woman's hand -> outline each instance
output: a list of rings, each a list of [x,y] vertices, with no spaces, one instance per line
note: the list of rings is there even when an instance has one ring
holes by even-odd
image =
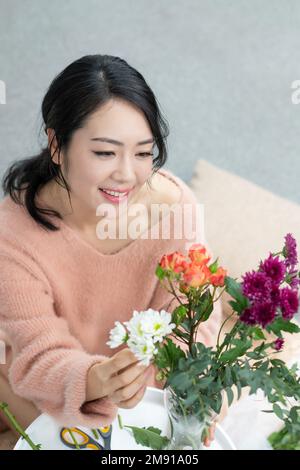
[[[212,441],[213,441],[215,437],[215,433],[216,423],[214,423],[210,426],[209,431],[209,436],[208,436],[203,440],[203,444],[207,447],[209,447]]]
[[[203,444],[207,447],[211,446],[211,442],[215,439],[215,431],[217,422],[222,422],[223,420],[226,416],[228,412],[228,405],[226,397],[225,397],[219,414],[218,415],[216,419],[210,427],[208,431],[209,431],[209,436],[207,437],[203,440]]]
[[[101,398],[107,397],[120,408],[134,408],[142,399],[145,393],[147,385],[153,374],[153,365],[147,366],[141,365],[133,353],[127,348],[125,348],[103,362],[94,364],[88,371],[86,391],[86,401],[92,401]]]

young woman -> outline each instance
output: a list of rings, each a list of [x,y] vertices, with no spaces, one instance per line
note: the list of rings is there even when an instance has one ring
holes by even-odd
[[[141,74],[122,59],[107,55],[89,55],[72,62],[52,81],[42,103],[43,128],[48,138],[47,144],[38,155],[13,163],[3,177],[4,198],[0,205],[0,329],[7,346],[7,363],[0,366],[0,401],[6,401],[19,422],[26,427],[43,411],[66,426],[79,425],[94,427],[111,423],[119,408],[134,408],[143,397],[147,385],[157,386],[154,367],[141,366],[128,348],[121,348],[113,354],[106,344],[111,329],[116,321],[126,321],[132,316],[133,310],[168,309],[171,295],[160,286],[154,269],[163,254],[186,249],[187,245],[197,241],[199,234],[192,240],[173,237],[150,238],[151,230],[160,226],[165,217],[160,213],[154,217],[151,209],[154,204],[191,204],[196,207],[197,200],[187,185],[169,171],[161,169],[167,160],[166,139],[169,127],[161,115],[155,96]],[[221,310],[219,302],[212,318],[201,331],[203,341],[210,343],[220,322]],[[139,237],[131,236],[130,227],[137,218],[129,210],[136,204],[145,209],[138,221],[143,228]],[[99,221],[112,224],[108,238],[100,237]],[[108,212],[104,214],[97,209],[105,204]],[[2,428],[9,424],[2,415]]]

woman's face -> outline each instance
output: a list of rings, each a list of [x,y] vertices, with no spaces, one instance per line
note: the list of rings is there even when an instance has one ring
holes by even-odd
[[[128,205],[139,200],[139,193],[146,181],[152,173],[153,154],[153,136],[149,124],[141,111],[126,101],[115,99],[108,102],[90,116],[83,128],[78,129],[74,132],[66,157],[62,152],[61,157],[63,173],[71,189],[71,197],[73,208],[77,207],[81,214],[86,214],[87,218],[95,217],[97,208],[101,203],[112,204],[117,215],[122,207],[122,201]],[[99,188],[118,191],[130,190],[127,197],[119,200],[119,204],[107,198]],[[120,144],[102,141],[105,137],[120,142]],[[68,164],[66,169],[64,158],[67,157]],[[138,144],[143,141],[149,141],[148,143]],[[101,155],[101,151],[106,153]]]

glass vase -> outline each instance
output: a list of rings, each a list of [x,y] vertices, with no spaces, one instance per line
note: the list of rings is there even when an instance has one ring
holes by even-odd
[[[217,415],[214,412],[209,420],[202,421],[193,413],[189,412],[183,404],[183,399],[177,396],[171,388],[167,387],[164,391],[164,405],[169,417],[171,428],[171,434],[170,441],[165,450],[203,450],[204,447],[203,442],[203,433],[205,429],[207,429]]]

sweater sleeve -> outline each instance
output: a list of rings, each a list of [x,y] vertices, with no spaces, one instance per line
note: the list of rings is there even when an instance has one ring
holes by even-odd
[[[102,355],[93,355],[86,352],[79,341],[70,333],[67,320],[56,315],[54,302],[49,284],[37,276],[27,265],[5,255],[1,254],[0,259],[1,266],[0,273],[0,327],[10,338],[13,351],[13,358],[8,374],[8,378],[14,393],[33,402],[40,411],[48,414],[64,426],[76,426],[96,427],[108,425],[113,421],[117,413],[117,406],[106,397],[89,402],[85,402],[87,376],[88,370],[92,365],[103,361],[107,357]]]

